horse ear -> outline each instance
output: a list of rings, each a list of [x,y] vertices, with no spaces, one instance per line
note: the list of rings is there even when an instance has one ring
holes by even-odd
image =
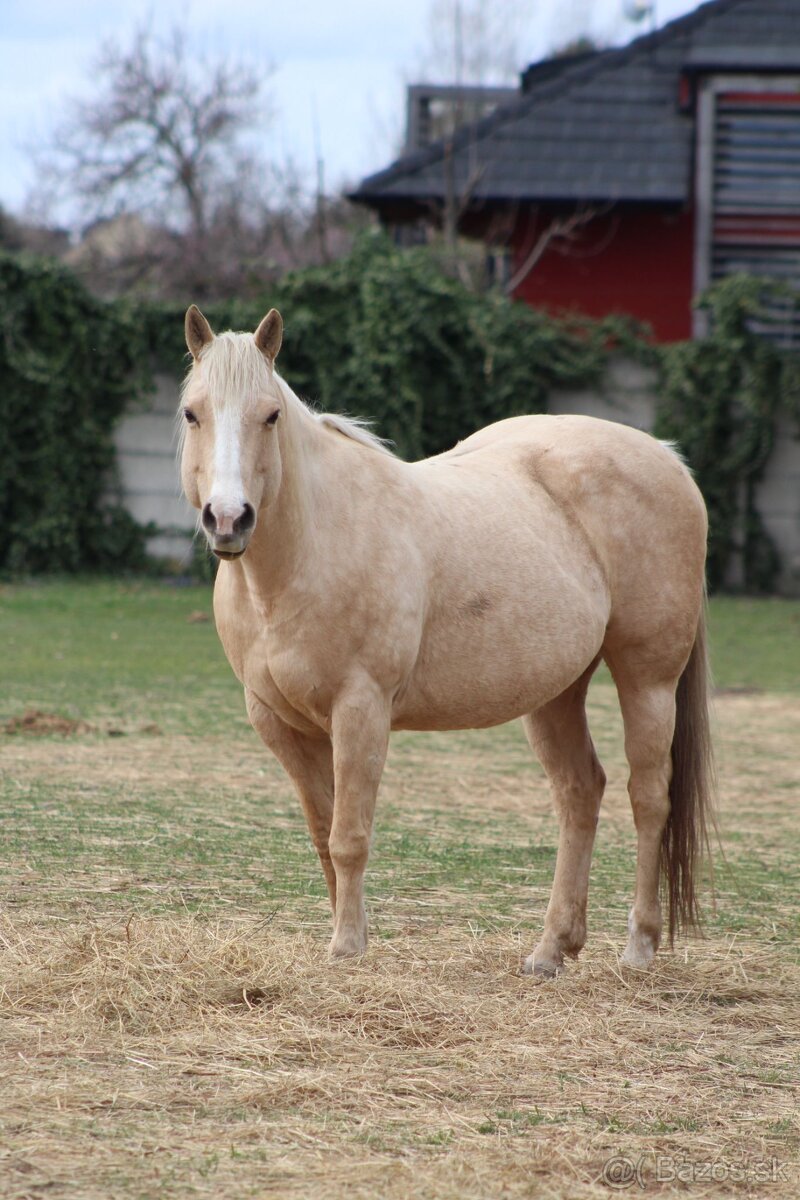
[[[185,314],[185,333],[187,346],[196,361],[205,347],[214,339],[214,335],[207,320],[196,305],[191,305]]]
[[[283,330],[283,322],[280,314],[274,307],[267,314],[260,323],[254,335],[256,345],[272,365],[281,347]]]

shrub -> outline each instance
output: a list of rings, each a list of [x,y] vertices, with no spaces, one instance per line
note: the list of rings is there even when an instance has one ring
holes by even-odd
[[[15,572],[72,571],[89,568],[105,569],[144,562],[144,532],[115,500],[115,452],[112,435],[114,423],[144,383],[141,366],[144,347],[131,313],[122,305],[108,305],[92,297],[67,269],[53,261],[0,254],[0,517],[4,534],[0,543],[0,569]]]
[[[784,290],[768,281],[737,274],[714,285],[699,301],[711,315],[709,336],[660,349],[661,373],[655,434],[675,440],[694,472],[709,509],[708,579],[712,589],[722,586],[733,553],[741,553],[745,590],[769,591],[780,566],[777,551],[762,523],[755,504],[755,491],[773,447],[777,414],[782,410],[800,412],[800,365],[797,356],[781,350],[754,330],[754,321],[765,316],[764,303],[771,292]]]

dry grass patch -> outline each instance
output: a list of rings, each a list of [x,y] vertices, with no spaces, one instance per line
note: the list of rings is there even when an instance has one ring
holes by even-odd
[[[624,972],[609,944],[598,946],[560,980],[540,987],[517,974],[521,948],[516,937],[496,934],[466,938],[457,930],[382,945],[361,962],[330,967],[315,936],[285,932],[253,920],[209,923],[187,918],[100,922],[78,931],[62,923],[2,925],[5,1135],[3,1196],[108,1196],[384,1195],[388,1197],[606,1195],[603,1166],[616,1153],[638,1162],[651,1190],[673,1191],[655,1179],[657,1155],[678,1163],[779,1161],[782,1171],[769,1196],[794,1197],[790,1161],[796,1133],[793,1100],[800,1019],[797,1003],[800,973],[772,952],[755,953],[714,942],[660,958],[650,973]],[[712,1194],[753,1194],[732,1179]]]

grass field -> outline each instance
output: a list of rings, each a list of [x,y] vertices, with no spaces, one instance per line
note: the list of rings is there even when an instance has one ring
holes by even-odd
[[[681,941],[644,974],[619,965],[632,883],[634,846],[615,693],[606,676],[597,679],[590,696],[593,733],[609,777],[592,873],[589,944],[577,965],[541,987],[517,972],[541,925],[554,863],[556,831],[543,776],[516,726],[472,733],[395,735],[382,789],[367,885],[373,944],[364,961],[330,965],[324,956],[330,923],[322,881],[292,789],[246,723],[241,695],[215,638],[208,589],[94,581],[0,588],[2,839],[0,1193],[4,1198],[363,1197],[595,1197],[630,1183],[632,1193],[797,1197],[798,1167],[800,767],[800,603],[715,599],[711,612],[722,843],[705,940]]]

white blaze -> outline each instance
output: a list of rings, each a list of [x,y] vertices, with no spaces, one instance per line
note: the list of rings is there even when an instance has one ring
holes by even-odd
[[[217,412],[215,416],[214,477],[209,501],[217,520],[226,515],[237,517],[245,503],[241,467],[241,452],[240,439],[241,415],[227,408],[221,412]]]

